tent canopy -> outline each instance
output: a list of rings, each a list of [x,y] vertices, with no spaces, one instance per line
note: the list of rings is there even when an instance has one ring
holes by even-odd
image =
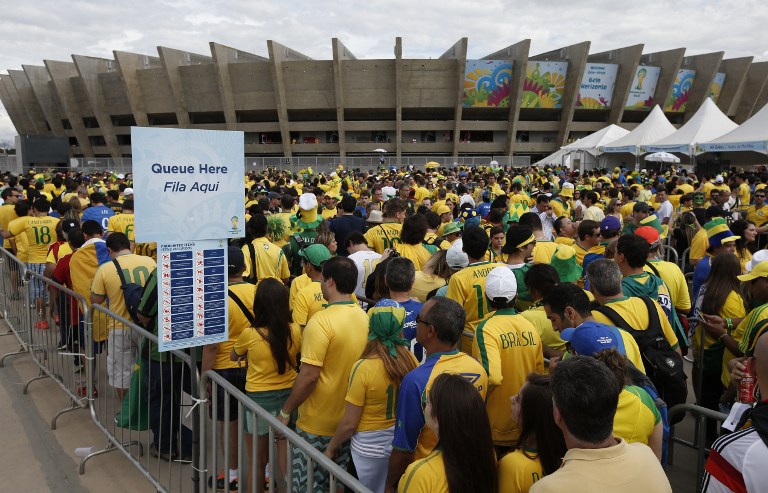
[[[562,148],[572,152],[582,150],[588,152],[594,156],[598,154],[598,147],[614,141],[627,135],[629,131],[614,124],[612,124],[602,129],[586,136],[572,143],[567,145]]]
[[[727,117],[710,98],[706,98],[699,110],[682,127],[672,134],[648,145],[641,147],[644,152],[676,152],[689,154],[693,151],[695,144],[712,140],[733,130],[739,126]]]
[[[696,154],[707,152],[719,152],[752,151],[768,154],[768,103],[758,112],[738,127],[728,133],[708,142],[700,143],[696,146]]]
[[[570,158],[566,155],[570,153],[565,148],[561,148],[561,149],[550,155],[533,164],[536,166],[553,165],[560,165],[565,164],[566,166],[570,165]],[[565,161],[563,160],[565,156]]]
[[[657,104],[643,122],[639,124],[636,128],[623,137],[611,142],[600,148],[600,151],[606,153],[628,153],[638,156],[643,153],[640,147],[657,141],[675,132],[675,128],[667,119],[660,107]]]

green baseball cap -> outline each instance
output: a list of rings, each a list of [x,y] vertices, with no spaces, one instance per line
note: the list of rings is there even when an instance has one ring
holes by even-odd
[[[449,222],[443,229],[443,235],[446,235],[456,233],[461,231],[462,230],[462,226],[458,223],[454,222]]]
[[[313,244],[299,251],[299,255],[312,265],[319,268],[328,260],[333,257],[327,247],[321,244]]]

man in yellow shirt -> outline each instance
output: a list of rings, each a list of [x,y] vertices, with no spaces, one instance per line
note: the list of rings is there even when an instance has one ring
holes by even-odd
[[[14,207],[20,199],[21,193],[10,187],[6,187],[0,194],[0,198],[2,198],[4,202],[0,208],[0,230],[7,230],[10,222],[18,217],[15,212]],[[3,243],[3,247],[7,249],[11,248],[10,239],[4,238]]]
[[[472,356],[481,362],[487,374],[492,391],[487,402],[487,409],[491,426],[494,445],[501,447],[510,447],[518,440],[520,431],[509,411],[510,398],[517,395],[531,372],[544,373],[543,349],[540,337],[535,327],[525,318],[513,309],[517,292],[517,281],[511,270],[505,267],[496,267],[487,275],[485,293],[492,311],[478,324],[472,346]]]
[[[256,284],[263,279],[272,277],[286,282],[290,276],[288,261],[284,254],[282,249],[269,242],[266,236],[268,231],[266,215],[257,214],[248,221],[246,227],[254,239],[248,244],[242,247],[246,268],[244,276],[249,282]]]
[[[376,253],[383,254],[385,249],[393,249],[399,243],[402,224],[406,216],[406,207],[404,202],[397,197],[386,202],[383,213],[384,217],[381,223],[372,226],[364,235],[368,244]]]
[[[636,230],[635,234],[644,238],[649,244],[649,252],[646,263],[643,268],[646,272],[651,273],[662,279],[668,290],[672,305],[678,313],[687,314],[691,311],[691,300],[687,282],[683,273],[680,269],[678,265],[671,262],[665,261],[658,257],[661,244],[659,232],[655,228],[647,226],[642,226]]]
[[[95,274],[91,286],[90,303],[101,304],[108,300],[109,310],[126,319],[131,320],[123,293],[122,281],[117,269],[121,270],[126,283],[133,283],[144,286],[157,264],[148,257],[136,255],[130,252],[130,243],[125,233],[114,233],[107,238],[106,246],[113,261],[101,264]],[[120,322],[112,319],[109,324],[107,359],[107,372],[110,385],[114,387],[122,400],[128,390],[140,340],[139,333],[126,327]]]
[[[746,219],[754,223],[757,227],[759,234],[768,231],[768,207],[765,206],[766,190],[756,190],[753,196],[754,200],[754,205],[746,207]],[[2,212],[2,207],[0,207],[0,212]],[[0,219],[0,224],[2,224],[2,219]]]
[[[122,212],[108,218],[107,235],[116,232],[122,232],[128,237],[131,244],[131,250],[133,253],[135,244],[134,225],[134,204],[132,199],[128,199],[123,202],[122,207]]]
[[[324,262],[322,273],[321,291],[329,305],[309,321],[304,331],[301,348],[301,370],[290,395],[280,411],[278,419],[287,425],[293,412],[299,408],[299,418],[296,425],[297,434],[322,451],[327,447],[344,413],[348,379],[351,368],[363,352],[368,338],[368,315],[351,299],[357,283],[357,268],[349,258],[337,257]],[[293,448],[294,459],[292,479],[293,491],[306,491],[308,475],[307,457],[299,448]],[[328,474],[320,468],[314,468],[315,491],[327,490]],[[335,461],[345,469],[349,459],[349,444],[339,448]]]
[[[324,309],[327,303],[324,297],[321,289],[322,273],[322,267],[324,263],[332,257],[330,252],[324,245],[318,244],[313,244],[303,249],[299,254],[303,258],[304,270],[311,282],[296,292],[294,297],[289,301],[292,308],[293,321],[303,328],[305,327],[312,316]]]
[[[250,330],[253,325],[253,308],[256,286],[243,280],[243,273],[245,269],[244,256],[241,250],[235,247],[228,247],[228,340],[218,343],[208,344],[203,347],[201,373],[213,370],[240,391],[245,392],[245,388],[247,367],[239,365],[237,361],[231,361],[230,354],[243,331]],[[234,458],[238,457],[238,400],[231,394],[227,394],[221,386],[217,386],[217,408],[216,415],[220,430],[222,453],[224,453],[224,422],[228,420],[229,434],[229,447],[230,467],[228,474],[227,485],[237,484],[239,477],[238,469],[234,462]],[[228,398],[230,402],[229,413],[226,413],[225,402]],[[210,400],[211,389],[209,380],[208,396]]]

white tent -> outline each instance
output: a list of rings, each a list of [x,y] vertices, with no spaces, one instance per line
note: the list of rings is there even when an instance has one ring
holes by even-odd
[[[567,154],[569,153],[562,147],[561,149],[550,155],[533,164],[536,166],[553,165],[563,165],[570,166],[570,158]]]
[[[598,148],[606,144],[614,141],[630,133],[629,131],[614,124],[612,124],[598,131],[579,139],[572,143],[561,148],[570,151],[584,151],[588,152],[594,156],[598,155]]]
[[[700,142],[706,142],[721,136],[735,129],[739,126],[727,117],[710,98],[706,98],[699,110],[694,114],[688,122],[672,134],[648,145],[642,147],[643,152],[659,152],[682,153],[688,155],[693,153],[695,145]]]
[[[638,156],[643,153],[641,147],[657,141],[675,132],[675,128],[667,119],[660,107],[657,104],[641,124],[626,135],[601,147],[599,151],[605,153],[629,153]]]
[[[704,143],[699,143],[696,148],[696,154],[700,154],[704,152],[718,152],[751,151],[768,154],[768,105],[765,105],[761,110],[746,121],[737,128],[722,136]]]

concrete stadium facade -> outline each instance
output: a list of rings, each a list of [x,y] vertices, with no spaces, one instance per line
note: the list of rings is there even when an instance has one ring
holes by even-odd
[[[684,48],[643,54],[643,44],[592,54],[589,41],[536,55],[529,53],[530,40],[524,40],[474,61],[467,58],[468,38],[462,38],[437,59],[404,59],[402,38],[395,39],[393,59],[358,59],[337,39],[333,38],[331,60],[314,60],[274,41],[267,41],[266,57],[212,42],[206,56],[159,46],[157,56],[115,51],[113,60],[72,54],[72,62],[44,60],[43,65],[27,65],[0,75],[0,98],[19,135],[67,137],[72,157],[120,159],[131,156],[130,126],[146,126],[244,131],[246,156],[283,156],[336,155],[342,160],[383,148],[392,157],[421,156],[543,156],[572,141],[613,123],[632,130],[647,114],[650,107],[627,106],[633,90],[639,93],[648,71],[658,77],[644,104],[669,104],[665,111],[670,121],[678,127],[693,115],[718,82],[716,102],[722,111],[739,124],[768,102],[768,62],[754,62],[752,57],[725,59],[723,52],[686,56]],[[610,72],[610,90],[603,91],[611,103],[589,107],[581,91],[589,88],[590,71],[601,64]],[[477,82],[486,66],[502,68],[499,99],[487,93],[488,84]],[[682,88],[680,78],[695,73],[677,101],[672,96]],[[542,84],[535,81],[541,67],[551,67]]]

